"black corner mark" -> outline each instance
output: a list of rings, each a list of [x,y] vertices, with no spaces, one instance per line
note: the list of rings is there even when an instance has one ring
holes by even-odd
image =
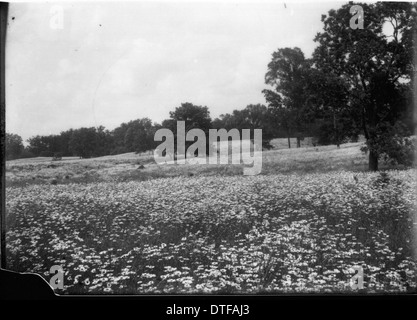
[[[15,272],[3,270],[0,270],[0,300],[4,300],[37,299],[35,300],[44,299],[52,299],[57,298],[52,289],[46,281],[40,276],[36,274],[22,274]]]

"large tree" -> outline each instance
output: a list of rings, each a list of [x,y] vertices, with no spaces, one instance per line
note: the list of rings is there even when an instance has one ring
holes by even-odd
[[[347,97],[348,87],[343,79],[332,74],[327,73],[317,68],[311,59],[305,59],[302,51],[298,48],[282,48],[273,53],[272,61],[268,64],[268,71],[265,78],[266,83],[270,85],[275,89],[265,89],[263,92],[268,103],[271,118],[280,129],[285,131],[288,138],[288,146],[291,147],[290,137],[297,137],[297,146],[300,147],[300,138],[306,135],[315,135],[321,144],[334,144],[338,146],[343,142],[357,136],[358,132],[350,118],[355,116],[347,106]]]
[[[222,114],[213,121],[213,127],[217,129],[223,129],[229,130],[234,128],[238,129],[242,137],[242,129],[251,129],[251,139],[255,129],[262,129],[262,144],[263,148],[270,149],[271,147],[270,142],[274,136],[274,129],[270,110],[265,105],[259,104],[255,105],[251,104],[240,110],[235,110],[231,113]]]
[[[268,70],[265,76],[265,83],[273,88],[263,90],[265,98],[271,110],[271,114],[279,127],[286,129],[288,140],[290,148],[290,137],[296,135],[298,144],[306,129],[309,117],[306,111],[306,101],[308,97],[306,90],[306,77],[310,67],[310,63],[305,57],[303,52],[298,47],[293,48],[282,48],[273,53],[271,62],[268,65]]]
[[[69,142],[69,147],[73,154],[78,156],[81,158],[87,158],[97,156],[97,133],[96,128],[92,127],[90,128],[82,128],[74,130],[71,138]]]
[[[60,152],[62,155],[63,156],[71,156],[72,154],[69,148],[69,142],[73,133],[73,129],[70,129],[66,131],[62,131],[60,134]]]
[[[42,136],[38,135],[30,138],[26,141],[29,143],[28,150],[36,156],[44,156],[47,154],[51,155],[52,151],[50,150],[51,146],[50,143],[52,139],[49,138],[49,136]]]
[[[182,132],[177,132],[177,121],[185,121],[185,134],[190,130],[196,128],[203,130],[206,136],[206,155],[210,154],[212,150],[209,144],[209,129],[212,128],[212,121],[208,107],[195,105],[191,103],[187,102],[185,103],[181,103],[181,106],[177,107],[175,110],[170,112],[170,119],[167,119],[162,122],[162,127],[169,129],[174,133],[175,145],[175,153],[184,153],[188,148],[188,147],[194,143],[194,141],[185,141],[185,146],[185,150],[177,150],[177,140]],[[185,140],[185,135],[183,138]]]
[[[350,109],[348,100],[349,92],[347,83],[341,78],[318,69],[313,65],[306,74],[305,81],[305,89],[306,99],[304,109],[310,120],[315,123],[315,128],[312,133],[316,137],[319,144],[335,144],[339,147],[340,144],[347,141],[357,140],[360,131],[356,124],[358,116]]]
[[[388,151],[383,148],[399,141],[397,138],[389,142],[386,134],[380,135],[390,125],[391,129],[404,127],[398,124],[406,112],[407,103],[405,98],[410,90],[410,85],[412,56],[416,49],[416,44],[413,35],[417,30],[416,5],[412,3],[395,2],[380,2],[372,4],[351,2],[336,10],[330,10],[328,14],[321,17],[325,27],[323,32],[318,33],[315,40],[319,44],[313,55],[314,62],[319,70],[344,80],[348,87],[348,105],[352,112],[358,115],[361,127],[366,138],[369,151],[369,170],[378,170],[378,158]],[[353,29],[350,25],[352,17],[350,10],[353,5],[360,5],[363,9],[364,29]],[[406,135],[405,131],[388,130],[395,136],[400,135]]]
[[[136,119],[138,120],[131,121],[127,124],[127,128],[124,135],[124,145],[127,151],[134,151],[138,153],[147,151],[153,149],[153,142],[154,132],[152,122],[149,118]]]

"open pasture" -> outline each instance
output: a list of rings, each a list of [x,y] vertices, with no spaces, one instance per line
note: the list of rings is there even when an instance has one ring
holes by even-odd
[[[242,176],[242,166],[224,165],[220,166],[184,165],[156,166],[150,156],[130,154],[116,157],[54,161],[12,161],[7,163],[7,187],[6,191],[8,268],[16,271],[38,273],[48,279],[51,265],[61,265],[65,271],[64,290],[60,293],[212,293],[355,292],[348,282],[356,272],[353,267],[363,267],[364,281],[363,293],[416,291],[417,277],[415,249],[417,188],[416,169],[390,170],[380,173],[365,173],[366,158],[359,150],[360,143],[342,145],[340,149],[334,146],[276,150],[263,153],[263,173],[256,176]]]

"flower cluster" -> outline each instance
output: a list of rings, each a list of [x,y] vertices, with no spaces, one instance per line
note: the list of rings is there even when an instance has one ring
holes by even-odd
[[[352,292],[349,281],[355,272],[354,266],[363,267],[364,292],[399,292],[417,290],[417,264],[413,257],[413,231],[416,225],[415,208],[417,201],[416,186],[416,170],[389,171],[383,178],[377,173],[356,174],[349,172],[318,173],[301,175],[220,176],[158,179],[141,182],[107,182],[84,184],[33,185],[21,187],[7,187],[6,192],[8,269],[23,272],[36,272],[48,278],[51,265],[61,265],[65,272],[63,293],[75,294],[80,293],[225,293]]]

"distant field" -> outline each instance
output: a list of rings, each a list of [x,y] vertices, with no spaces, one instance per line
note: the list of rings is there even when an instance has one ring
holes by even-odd
[[[275,149],[287,149],[288,147],[288,139],[286,138],[277,138],[279,139],[275,139],[271,140],[271,144],[274,148]],[[301,148],[302,147],[313,147],[312,138],[310,137],[305,137],[304,139],[300,141]],[[296,148],[297,146],[297,139],[295,138],[290,138],[291,149],[292,148]]]
[[[364,287],[360,292],[415,292],[417,288],[416,234],[417,180],[416,169],[391,170],[381,173],[366,173],[367,157],[359,149],[362,142],[334,146],[279,149],[263,152],[262,174],[255,176],[243,176],[243,165],[156,165],[150,155],[127,154],[90,159],[69,158],[59,161],[43,158],[8,161],[6,165],[6,201],[8,269],[24,272],[37,272],[48,280],[50,266],[60,264],[65,272],[64,289],[59,293],[130,293],[260,293],[358,292],[350,287],[349,280],[355,272],[353,267],[363,267]]]
[[[187,176],[191,175],[200,176],[225,175],[243,175],[243,165],[172,165],[161,166],[155,163],[152,155],[144,154],[127,153],[122,155],[109,156],[87,159],[81,159],[74,157],[64,158],[60,161],[53,161],[49,158],[36,158],[7,161],[6,166],[6,182],[9,186],[56,183],[58,184],[137,180],[141,181],[158,178]],[[335,146],[308,147],[285,149],[275,149],[263,152],[263,164],[261,174],[265,175],[281,173],[286,174],[292,173],[321,172],[340,170],[363,171],[367,169],[367,157],[359,149],[362,142],[342,144],[339,149]],[[239,144],[234,144],[231,152],[239,152]],[[223,149],[228,147],[224,144]],[[143,169],[138,168],[143,165]]]

